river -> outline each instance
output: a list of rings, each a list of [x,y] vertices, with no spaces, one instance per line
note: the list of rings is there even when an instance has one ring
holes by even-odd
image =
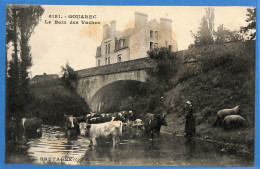
[[[14,149],[8,149],[6,153],[6,163],[50,164],[67,165],[96,165],[143,166],[224,166],[254,166],[254,161],[253,154],[240,154],[234,149],[231,151],[224,151],[227,150],[226,145],[213,143],[201,140],[195,140],[190,142],[186,142],[185,138],[162,133],[159,138],[153,140],[144,138],[134,139],[122,139],[117,147],[113,148],[111,144],[110,140],[98,140],[98,147],[92,149],[88,147],[90,142],[88,138],[78,136],[77,138],[71,139],[66,138],[64,133],[59,126],[55,126],[43,125],[43,134],[41,138],[30,139],[25,142],[12,147]]]

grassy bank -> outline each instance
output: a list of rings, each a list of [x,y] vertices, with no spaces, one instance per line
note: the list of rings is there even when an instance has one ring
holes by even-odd
[[[167,120],[170,126],[162,128],[165,131],[179,135],[184,135],[185,115],[183,111],[185,102],[188,100],[192,101],[195,110],[197,137],[215,141],[245,145],[251,150],[253,150],[254,144],[254,129],[255,123],[254,101],[255,95],[254,91],[255,85],[255,53],[254,46],[250,45],[245,47],[245,50],[241,52],[227,55],[223,55],[220,51],[213,51],[211,56],[210,56],[200,63],[199,73],[197,72],[180,72],[177,76],[177,82],[175,87],[171,90],[165,93],[165,104],[168,109],[168,113]],[[240,110],[238,114],[245,118],[248,125],[246,129],[241,129],[226,131],[220,127],[213,127],[216,117],[217,112],[222,109],[231,108],[235,107],[236,105],[240,105]]]

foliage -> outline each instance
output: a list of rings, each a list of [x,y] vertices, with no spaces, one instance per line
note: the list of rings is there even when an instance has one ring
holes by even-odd
[[[238,31],[231,31],[225,28],[223,24],[222,24],[217,27],[217,31],[214,30],[214,8],[205,8],[206,12],[205,16],[203,16],[200,25],[199,29],[196,34],[192,32],[191,33],[194,38],[194,43],[189,45],[189,49],[192,48],[197,47],[214,44],[218,44],[230,42],[239,41],[243,40],[243,38]]]
[[[6,97],[7,101],[6,108],[7,106],[7,112],[16,113],[22,116],[21,113],[24,113],[28,104],[31,100],[31,97],[29,93],[28,84],[29,83],[28,70],[32,65],[32,60],[29,43],[30,38],[33,33],[35,27],[36,27],[40,20],[41,15],[43,14],[44,10],[41,6],[37,5],[24,6],[8,5],[6,12],[7,16],[6,29],[6,49],[10,48],[8,45],[11,41],[14,45],[14,53],[12,53],[12,59],[8,62],[7,67],[7,93]],[[18,47],[21,49],[18,51]]]
[[[206,14],[202,18],[199,29],[197,33],[191,33],[195,40],[193,45],[189,46],[189,48],[196,47],[213,44],[214,42],[214,8],[205,8]]]
[[[247,26],[243,27],[242,26],[240,31],[242,31],[240,32],[247,34],[248,32],[250,37],[249,40],[255,40],[256,38],[256,7],[253,8],[248,8],[247,11],[248,13],[246,14],[248,18],[247,17],[246,21],[248,24]]]
[[[72,81],[76,81],[77,80],[77,76],[73,68],[67,63],[66,65],[61,67],[62,71],[61,70],[62,78],[65,82],[67,87],[71,89],[73,89],[72,82]]]
[[[30,91],[33,98],[28,111],[32,112],[40,111],[42,120],[46,124],[53,124],[58,125],[63,123],[64,114],[78,116],[87,114],[90,110],[88,105],[83,98],[82,98],[74,91],[69,90],[63,80],[59,79],[51,79],[53,80],[45,81],[40,83],[30,84]]]
[[[229,42],[232,42],[241,40],[241,36],[240,36],[238,31],[231,31],[225,28],[223,24],[221,24],[217,29],[217,31],[215,33],[215,38],[216,36],[215,43],[218,44]]]
[[[147,72],[149,76],[148,83],[150,84],[148,97],[147,95],[146,99],[145,106],[142,107],[145,112],[158,113],[162,112],[166,112],[166,108],[164,107],[163,100],[163,96],[166,91],[170,90],[173,86],[172,80],[173,76],[177,73],[178,67],[178,61],[176,55],[177,54],[170,51],[170,50],[165,47],[160,47],[162,48],[156,48],[152,50],[147,52],[150,59],[151,59],[156,63],[156,67],[150,68]]]
[[[156,64],[156,66],[150,69],[148,72],[150,78],[148,79],[150,84],[151,84],[153,90],[152,93],[157,94],[155,93],[160,93],[161,94],[170,89],[171,87],[171,80],[173,76],[173,75],[177,73],[178,67],[176,53],[171,52],[170,50],[164,47],[160,47],[162,48],[156,48],[150,51],[148,51],[148,55],[150,59],[154,60]]]
[[[224,55],[220,56],[212,58],[205,60],[202,64],[202,71],[205,72],[206,72],[215,68],[222,66],[231,64],[232,58],[231,56],[227,55]]]

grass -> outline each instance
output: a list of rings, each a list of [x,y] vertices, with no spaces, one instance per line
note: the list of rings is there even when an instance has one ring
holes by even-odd
[[[194,72],[194,73],[188,69],[182,69],[174,80],[175,80],[177,85],[171,90],[165,93],[165,104],[168,109],[168,113],[167,120],[169,124],[167,128],[163,128],[167,131],[179,135],[184,135],[185,115],[183,111],[185,103],[188,99],[192,102],[195,112],[196,121],[197,137],[204,139],[214,140],[220,142],[229,143],[247,146],[249,150],[253,151],[254,143],[254,128],[255,124],[254,99],[255,69],[254,64],[255,58],[254,49],[249,46],[243,52],[226,55],[221,55],[221,53],[213,53],[210,57],[213,59],[205,59],[200,65],[200,71]],[[240,110],[238,114],[245,118],[248,125],[248,129],[240,129],[229,131],[225,131],[221,128],[212,127],[216,119],[216,115],[219,110],[229,108],[235,107],[236,105],[240,105]]]

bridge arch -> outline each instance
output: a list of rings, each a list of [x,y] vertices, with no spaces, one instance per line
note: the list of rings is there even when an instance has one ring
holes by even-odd
[[[141,96],[145,95],[149,86],[149,84],[145,82],[134,80],[118,80],[103,86],[103,87],[98,90],[93,96],[90,102],[90,107],[91,107],[93,111],[102,112],[109,112],[122,109],[122,101],[130,97],[138,95]]]
[[[90,107],[93,111],[98,111],[101,109],[102,105],[100,101],[102,102],[101,95],[104,99],[104,96],[100,93],[107,93],[103,90],[106,89],[110,89],[108,88],[112,86],[113,90],[114,89],[114,85],[125,86],[129,85],[126,83],[127,81],[131,84],[137,85],[138,84],[146,83],[147,81],[148,75],[145,69],[140,69],[142,70],[136,70],[120,72],[105,74],[98,75],[85,77],[81,77],[78,79],[76,89],[78,94],[86,100]],[[96,97],[93,101],[93,99],[94,95]],[[100,98],[101,100],[97,99],[98,98]],[[99,101],[99,105],[97,105],[98,103]]]

